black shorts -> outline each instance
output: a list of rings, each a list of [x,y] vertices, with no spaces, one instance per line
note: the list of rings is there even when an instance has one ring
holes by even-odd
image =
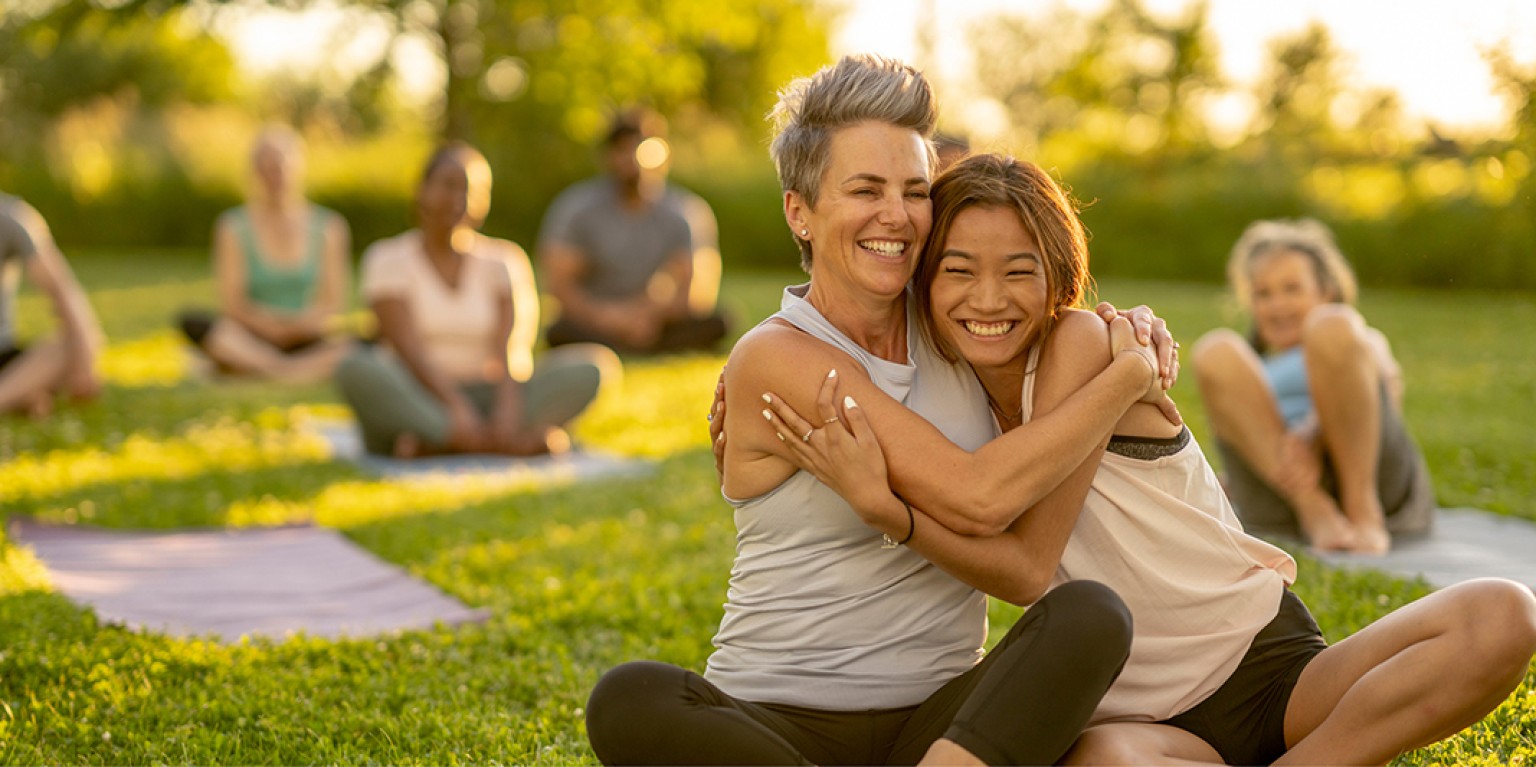
[[[1163,722],[1195,734],[1215,748],[1228,765],[1268,765],[1287,751],[1284,729],[1285,714],[1291,694],[1302,671],[1311,660],[1327,646],[1315,621],[1299,598],[1286,588],[1276,616],[1254,639],[1239,666],[1222,686],[1208,698],[1189,710]]]
[[[23,348],[13,346],[11,347],[0,348],[0,369],[4,369],[8,365],[16,359],[20,357],[24,350]]]

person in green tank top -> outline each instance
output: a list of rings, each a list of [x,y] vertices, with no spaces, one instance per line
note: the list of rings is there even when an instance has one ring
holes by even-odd
[[[251,154],[252,178],[246,204],[222,213],[215,226],[213,252],[214,280],[220,304],[220,313],[197,310],[182,313],[179,326],[199,351],[220,373],[295,382],[327,380],[346,351],[346,343],[335,335],[348,293],[350,234],[345,220],[335,212],[314,204],[304,197],[301,138],[284,127],[265,129],[256,139]]]

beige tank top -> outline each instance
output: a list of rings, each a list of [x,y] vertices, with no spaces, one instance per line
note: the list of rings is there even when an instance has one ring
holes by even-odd
[[[1255,636],[1276,616],[1283,590],[1296,579],[1296,563],[1286,552],[1247,534],[1198,445],[1192,438],[1174,453],[1149,460],[1105,452],[1052,584],[1078,579],[1098,580],[1118,593],[1133,615],[1134,637],[1126,666],[1097,709],[1092,721],[1160,721],[1188,710],[1218,689],[1238,666]],[[1031,352],[1022,397],[1025,422],[1032,413],[1038,347]]]

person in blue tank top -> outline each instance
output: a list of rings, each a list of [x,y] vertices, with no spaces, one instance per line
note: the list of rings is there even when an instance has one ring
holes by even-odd
[[[335,335],[348,296],[350,235],[346,221],[335,212],[309,202],[303,195],[303,157],[300,137],[286,128],[272,127],[259,134],[251,151],[252,179],[246,204],[222,213],[215,226],[213,252],[214,280],[221,310],[219,314],[200,310],[184,311],[178,321],[183,333],[221,374],[310,383],[328,378],[347,349],[345,342]]]
[[[1254,323],[1248,339],[1229,329],[1213,330],[1196,343],[1192,360],[1224,465],[1226,488],[1246,528],[1260,534],[1302,536],[1317,549],[1376,554],[1386,553],[1394,538],[1425,535],[1431,526],[1435,501],[1426,465],[1402,421],[1403,375],[1384,334],[1368,325],[1354,305],[1357,282],[1328,229],[1316,220],[1271,220],[1252,223],[1233,248],[1228,267],[1229,284]]]

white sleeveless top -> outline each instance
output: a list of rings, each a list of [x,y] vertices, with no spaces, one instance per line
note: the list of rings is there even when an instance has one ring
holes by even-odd
[[[916,705],[981,659],[987,634],[986,597],[906,548],[882,549],[880,534],[866,525],[841,497],[803,470],[764,495],[744,500],[725,499],[736,508],[737,545],[724,614],[704,676],[730,695],[745,700],[841,711],[887,709]],[[967,450],[976,450],[995,434],[984,392],[968,368],[949,365],[926,342],[913,321],[908,323],[908,365],[880,359],[852,342],[802,299],[804,285],[786,290],[778,317],[855,357],[883,391],[934,423],[948,438]]]
[[[1276,616],[1284,589],[1296,579],[1296,563],[1286,552],[1246,533],[1198,444],[1191,438],[1177,453],[1149,460],[1105,452],[1053,581],[1053,587],[1074,579],[1091,579],[1109,586],[1123,599],[1133,616],[1133,642],[1126,666],[1095,712],[1092,723],[1119,721],[1159,721],[1184,712],[1215,692],[1236,669],[1255,636]],[[1023,388],[1023,418],[1030,420],[1038,347],[1031,352]]]

